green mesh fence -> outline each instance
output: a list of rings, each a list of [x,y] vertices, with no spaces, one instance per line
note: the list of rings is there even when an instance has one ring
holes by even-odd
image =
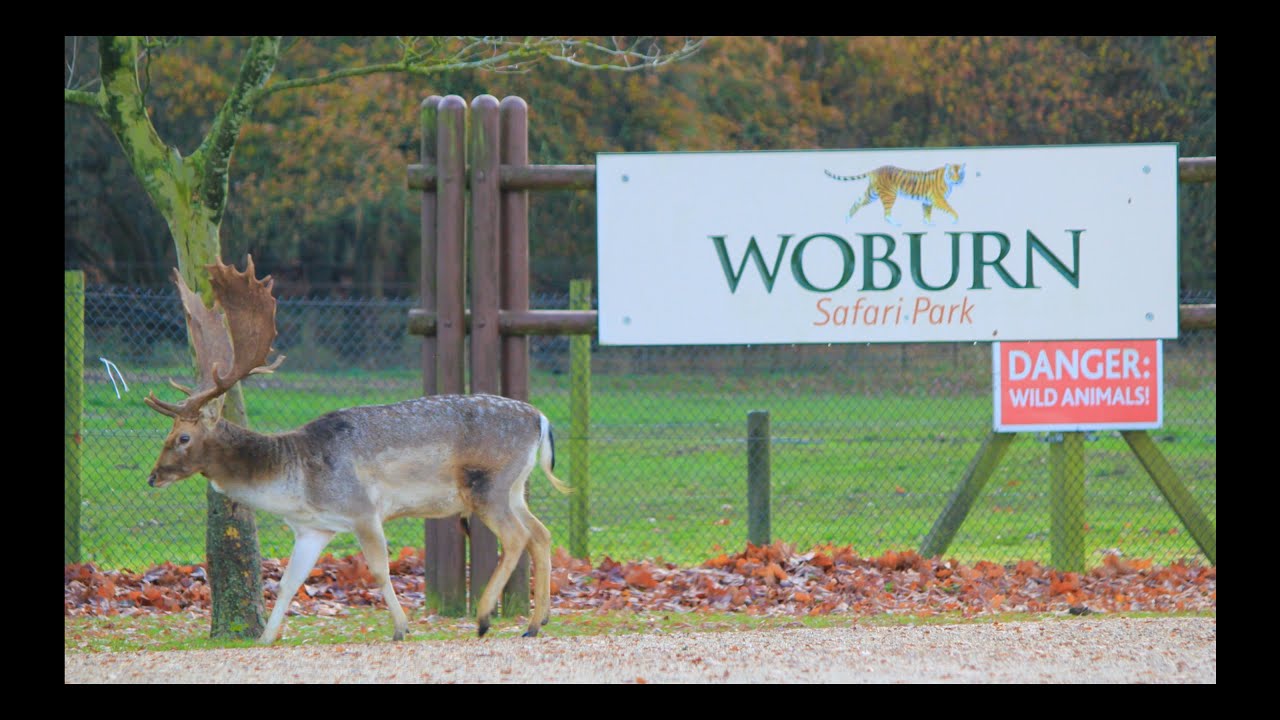
[[[769,537],[804,550],[815,545],[851,546],[862,556],[923,547],[992,432],[991,346],[987,344],[849,344],[845,345],[724,346],[592,349],[589,423],[590,495],[584,543],[591,559],[658,559],[688,565],[743,548],[748,538],[748,414],[768,412],[770,433]],[[190,384],[192,372],[180,305],[174,291],[89,286],[84,293],[83,407],[76,469],[68,451],[67,546],[101,567],[141,569],[160,562],[195,563],[204,560],[205,481],[198,477],[158,491],[145,482],[171,422],[142,404],[147,392],[176,401],[168,377]],[[1076,554],[1090,567],[1112,552],[1163,563],[1209,561],[1120,432],[1078,434],[1026,433],[1013,435],[943,552],[964,561],[1053,561],[1056,552]],[[244,382],[250,426],[260,432],[285,432],[338,407],[399,401],[421,395],[420,340],[404,330],[413,299],[280,299],[276,348],[288,357],[277,373]],[[1216,330],[1196,330],[1164,343],[1164,425],[1146,437],[1211,527],[1216,526]],[[557,475],[572,478],[569,339],[532,338],[531,398],[557,426]],[[530,479],[530,507],[552,531],[554,545],[569,548],[571,499],[555,492],[536,469]],[[263,557],[288,557],[293,535],[278,517],[260,513],[258,527]],[[391,549],[423,544],[422,521],[404,518],[387,524]],[[359,552],[354,537],[337,536],[328,550],[336,555]],[[568,299],[540,297],[533,307],[563,308]]]

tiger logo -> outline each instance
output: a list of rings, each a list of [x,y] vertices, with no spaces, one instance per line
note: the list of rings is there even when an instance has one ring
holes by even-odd
[[[965,177],[965,164],[948,164],[941,167],[926,171],[907,170],[893,166],[883,166],[862,174],[843,176],[824,170],[829,177],[839,181],[855,181],[867,178],[869,183],[865,193],[851,206],[846,219],[850,219],[859,210],[877,199],[881,201],[886,221],[895,226],[901,226],[891,215],[899,195],[922,203],[924,223],[932,225],[931,214],[934,206],[951,215],[954,222],[958,222],[958,212],[945,200],[956,186],[962,183]]]

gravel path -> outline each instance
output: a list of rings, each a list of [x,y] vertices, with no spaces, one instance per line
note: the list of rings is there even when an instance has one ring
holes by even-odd
[[[540,638],[497,637],[451,641],[393,642],[194,651],[64,654],[65,683],[903,683],[1216,683],[1216,618],[1073,618],[1051,621],[919,626],[842,628],[556,637],[552,627]]]

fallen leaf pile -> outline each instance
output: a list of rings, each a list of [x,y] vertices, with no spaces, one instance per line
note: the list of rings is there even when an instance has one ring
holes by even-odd
[[[596,565],[557,549],[552,562],[552,605],[561,610],[726,611],[765,615],[817,615],[827,613],[928,615],[957,612],[966,616],[1007,612],[1089,612],[1210,610],[1216,608],[1216,568],[1192,564],[1154,565],[1151,561],[1106,555],[1102,564],[1085,573],[1058,572],[1031,561],[1005,565],[982,561],[969,565],[939,558],[927,559],[911,551],[887,552],[879,557],[861,558],[849,547],[819,546],[801,554],[781,542],[763,546],[748,545],[741,553],[719,555],[694,568],[650,561],[618,562],[607,556]],[[162,564],[139,574],[128,570],[102,571],[88,563],[65,566],[64,615],[126,615],[208,611],[211,596],[205,566]],[[296,611],[308,614],[338,614],[348,606],[383,605],[382,595],[360,554],[340,559],[324,555],[294,599]],[[391,563],[392,581],[403,605],[413,609],[425,605],[422,555],[405,547]],[[264,561],[264,588],[273,604],[285,561]]]

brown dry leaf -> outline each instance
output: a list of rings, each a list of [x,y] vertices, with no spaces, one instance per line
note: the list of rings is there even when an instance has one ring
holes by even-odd
[[[110,599],[114,597],[116,588],[115,582],[109,579],[100,585],[97,591],[98,596],[104,599]]]
[[[721,553],[720,555],[707,561],[703,565],[703,567],[712,568],[721,568],[730,563],[730,560],[727,555]]]
[[[628,585],[646,590],[654,588],[658,584],[649,569],[643,566],[637,566],[625,575],[625,580]]]
[[[1052,572],[1050,580],[1050,594],[1055,595],[1072,593],[1080,589],[1079,576],[1075,573],[1065,573],[1061,575]]]
[[[785,573],[777,562],[770,562],[766,569],[773,577],[775,579],[780,582],[788,579],[788,575]]]

